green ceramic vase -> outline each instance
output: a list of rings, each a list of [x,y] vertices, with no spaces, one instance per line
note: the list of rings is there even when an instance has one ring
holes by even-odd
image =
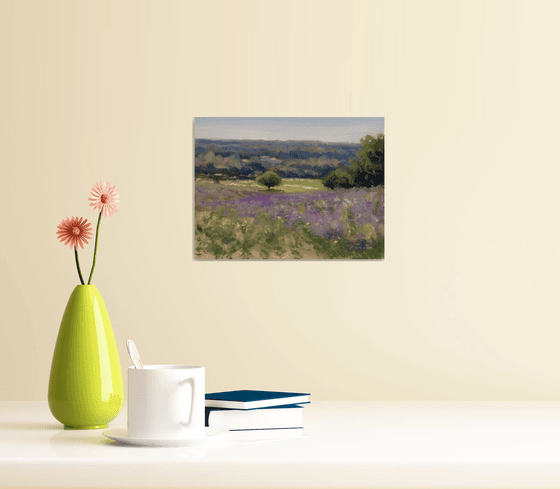
[[[71,295],[63,316],[58,335],[52,362],[48,392],[48,402],[50,410],[54,417],[63,424],[65,429],[96,429],[103,428],[118,415],[122,407],[124,396],[121,368],[112,326],[103,300],[97,288],[93,285],[77,285]]]

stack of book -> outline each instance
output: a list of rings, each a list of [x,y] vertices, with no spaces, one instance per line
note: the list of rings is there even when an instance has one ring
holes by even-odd
[[[310,394],[252,390],[238,390],[206,394],[205,400],[206,420],[206,426],[225,429],[237,432],[257,432],[270,434],[273,430],[275,437],[279,435],[296,436],[303,431],[303,404],[308,404]]]

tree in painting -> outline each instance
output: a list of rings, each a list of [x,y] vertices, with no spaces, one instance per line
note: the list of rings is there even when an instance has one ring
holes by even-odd
[[[281,184],[282,180],[274,170],[270,170],[258,177],[257,176],[256,182],[261,185],[266,186],[269,190],[272,188]]]

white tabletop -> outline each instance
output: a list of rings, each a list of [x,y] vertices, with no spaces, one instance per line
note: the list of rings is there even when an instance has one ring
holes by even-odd
[[[102,430],[82,431],[65,431],[51,415],[46,402],[0,402],[0,487],[196,487],[200,488],[251,487],[445,487],[531,487],[560,487],[560,402],[314,402],[304,407],[304,437],[295,439],[241,440],[228,437],[206,447],[147,448],[122,445],[103,437]],[[126,427],[126,407],[109,428]]]

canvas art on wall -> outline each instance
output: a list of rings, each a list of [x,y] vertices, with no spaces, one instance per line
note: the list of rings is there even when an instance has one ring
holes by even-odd
[[[194,175],[195,187],[195,259],[384,259],[384,118],[200,118],[194,121],[195,153]]]

